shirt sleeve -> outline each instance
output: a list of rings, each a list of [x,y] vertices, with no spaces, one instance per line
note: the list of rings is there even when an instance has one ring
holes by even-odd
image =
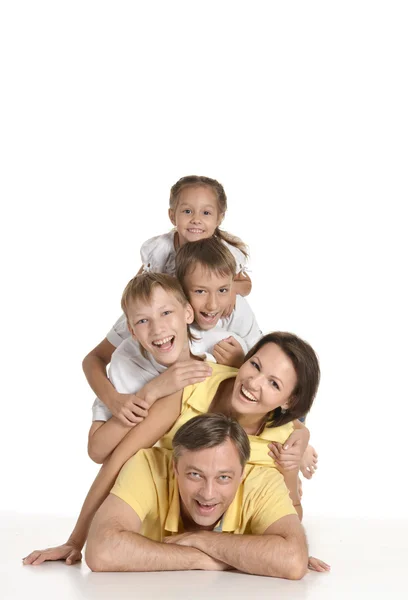
[[[136,513],[143,522],[149,512],[157,503],[157,493],[156,488],[151,471],[151,467],[147,458],[146,451],[140,450],[138,453],[128,460],[122,468],[111,491],[111,493],[125,501]]]
[[[255,316],[246,299],[239,295],[236,296],[236,306],[233,312],[228,325],[228,330],[235,333],[245,340],[248,350],[250,350],[258,340],[262,337],[262,333],[256,320]]]
[[[257,467],[257,469],[264,469],[262,476],[264,482],[257,485],[254,491],[252,501],[255,507],[255,510],[251,520],[250,526],[252,534],[262,535],[273,523],[287,515],[297,514],[292,502],[282,474],[276,468],[269,468],[266,470],[262,467]]]
[[[92,421],[108,421],[112,416],[112,414],[108,408],[99,398],[95,398],[92,408]]]
[[[122,394],[133,394],[137,392],[147,383],[152,380],[159,373],[153,374],[145,370],[143,366],[143,357],[133,356],[131,357],[122,352],[120,346],[112,355],[111,362],[109,368],[109,379],[117,391]],[[126,345],[130,342],[125,342],[124,345]]]
[[[142,244],[140,253],[144,272],[158,272],[160,273],[167,272],[166,266],[169,259],[169,255],[173,252],[174,254],[174,233],[170,231],[170,233],[157,236],[151,238]]]
[[[120,318],[116,322],[106,336],[109,342],[116,347],[117,347],[126,339],[130,337],[130,333],[128,328],[126,316],[123,313]]]
[[[247,259],[246,257],[240,249],[226,242],[224,242],[234,257],[236,262],[236,274],[238,274],[242,272],[246,272],[247,266]]]

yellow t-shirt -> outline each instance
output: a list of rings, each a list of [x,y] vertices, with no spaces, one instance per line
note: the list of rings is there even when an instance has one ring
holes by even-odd
[[[182,399],[181,414],[169,432],[158,442],[158,446],[171,450],[173,437],[179,428],[185,423],[194,417],[207,412],[221,382],[227,379],[235,376],[238,371],[236,368],[226,366],[215,363],[211,363],[212,375],[203,382],[191,385],[185,388],[183,394]],[[276,428],[265,427],[263,431],[257,436],[249,435],[251,450],[249,464],[268,466],[275,466],[274,460],[268,456],[269,449],[268,445],[272,440],[283,444],[294,430],[293,424],[290,423]]]
[[[166,449],[154,447],[146,450],[141,450],[123,466],[111,493],[122,499],[132,507],[142,521],[141,534],[155,541],[162,541],[165,536],[184,532],[181,520],[178,488],[172,465],[172,453]],[[245,468],[245,474],[232,503],[227,510],[221,523],[222,531],[238,534],[263,534],[269,526],[279,519],[287,515],[296,514],[282,475],[274,468],[265,468],[248,464]]]

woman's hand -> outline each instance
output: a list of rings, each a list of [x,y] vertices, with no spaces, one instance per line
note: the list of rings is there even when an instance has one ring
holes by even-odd
[[[301,429],[295,429],[283,445],[277,442],[271,442],[268,446],[270,450],[269,454],[275,461],[282,470],[292,470],[300,468],[302,458],[307,447],[310,436],[310,431],[305,427]]]

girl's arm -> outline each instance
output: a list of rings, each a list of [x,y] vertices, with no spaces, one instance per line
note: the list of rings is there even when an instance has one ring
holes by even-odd
[[[34,551],[23,560],[24,564],[33,564],[37,565],[48,560],[58,560],[65,559],[68,565],[81,558],[81,551],[86,540],[89,528],[95,513],[108,495],[119,472],[124,463],[140,449],[153,446],[166,432],[170,430],[180,413],[182,391],[157,401],[152,407],[147,418],[136,427],[131,429],[108,458],[101,468],[90,489],[82,507],[78,520],[67,542],[60,546],[44,550]]]
[[[249,276],[243,270],[241,272],[235,275],[233,282],[233,289],[237,295],[238,294],[242,296],[246,296],[250,294],[252,287],[252,282]]]

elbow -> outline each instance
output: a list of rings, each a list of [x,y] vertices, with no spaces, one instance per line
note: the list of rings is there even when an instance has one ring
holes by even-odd
[[[101,451],[101,450],[102,449],[98,448],[98,445],[94,440],[90,439],[88,442],[88,455],[91,459],[91,460],[97,464],[103,464],[105,461],[107,457],[106,453]]]
[[[294,552],[292,559],[288,563],[284,577],[290,580],[301,580],[306,574],[308,570],[308,557],[304,555],[304,551],[300,552]]]
[[[85,560],[87,565],[91,571],[96,572],[105,572],[111,570],[105,556],[104,557],[103,545],[96,540],[89,540],[86,546],[85,555]]]

